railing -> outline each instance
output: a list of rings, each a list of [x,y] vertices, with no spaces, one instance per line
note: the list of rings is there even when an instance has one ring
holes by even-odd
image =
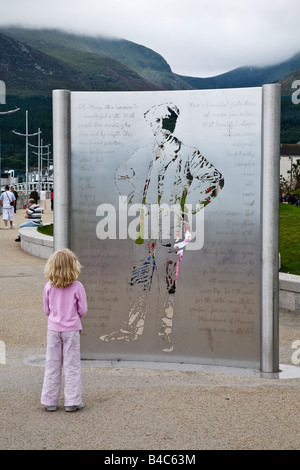
[[[13,186],[16,191],[24,191],[26,190],[26,186],[24,182],[22,183],[11,183],[13,184],[5,183],[8,184],[9,186]],[[52,187],[53,187],[53,181],[46,181],[42,183],[41,188],[43,190],[50,192]],[[28,191],[29,193],[35,189],[33,188],[37,188],[38,190],[38,184],[35,182],[29,182],[28,185]],[[5,184],[2,184],[1,187],[1,191],[4,191]]]

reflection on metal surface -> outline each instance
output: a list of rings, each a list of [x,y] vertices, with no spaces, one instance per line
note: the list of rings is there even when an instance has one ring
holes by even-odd
[[[141,203],[139,230],[133,251],[135,262],[130,275],[130,304],[128,320],[121,328],[111,333],[99,336],[102,341],[124,340],[135,341],[142,335],[148,308],[148,295],[152,285],[153,274],[159,264],[164,265],[165,279],[157,279],[161,289],[159,293],[163,299],[163,314],[158,334],[163,352],[172,352],[174,348],[171,337],[174,315],[175,296],[179,270],[185,248],[191,240],[191,215],[209,204],[222,188],[224,184],[222,175],[197,149],[186,146],[175,136],[176,123],[180,113],[177,106],[170,104],[163,104],[152,108],[143,114],[154,134],[155,140],[152,154],[147,154],[148,161],[145,157],[145,149],[140,148],[129,159],[124,167],[120,168],[116,175],[116,184],[121,196],[127,195],[127,204]],[[147,210],[152,215],[155,209],[164,205],[170,208],[168,215],[168,232],[161,230],[160,225],[165,214],[160,211],[156,214],[156,220],[153,224],[160,228],[160,237],[156,240],[147,243],[145,235],[145,219]],[[173,221],[171,214],[177,206]],[[192,207],[192,212],[187,210],[188,205]]]
[[[87,291],[89,311],[84,321],[81,342],[83,359],[183,362],[259,368],[260,360],[261,278],[261,219],[262,115],[262,89],[247,89],[171,92],[71,92],[71,200],[71,248],[78,256],[83,267],[81,279]]]

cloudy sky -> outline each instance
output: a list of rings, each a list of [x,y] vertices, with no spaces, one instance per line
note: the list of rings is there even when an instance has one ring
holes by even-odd
[[[126,39],[153,49],[164,57],[174,72],[182,75],[202,77],[217,75],[243,65],[268,65],[288,59],[294,54],[300,52],[300,0],[50,0],[0,0],[0,25],[19,25],[31,27],[44,27],[64,29],[73,33],[108,36]]]

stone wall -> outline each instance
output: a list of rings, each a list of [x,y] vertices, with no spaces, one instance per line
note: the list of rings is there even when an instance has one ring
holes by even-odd
[[[279,307],[299,313],[300,313],[300,276],[293,275],[284,273],[279,273]]]

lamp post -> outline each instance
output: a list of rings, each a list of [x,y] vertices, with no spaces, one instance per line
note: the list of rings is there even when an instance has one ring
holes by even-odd
[[[12,131],[14,134],[26,137],[26,187],[25,191],[26,195],[26,199],[28,196],[28,137],[35,136],[42,132],[40,130],[36,133],[30,134],[28,132],[28,111],[26,111],[26,133],[24,134],[19,133],[14,130]]]
[[[0,122],[0,193],[1,191],[1,177],[2,173],[1,160],[2,155],[1,154],[1,119]],[[15,108],[15,109],[4,112],[0,112],[0,116],[5,115],[9,115],[14,113],[20,110],[20,108]]]
[[[48,152],[48,160],[49,158],[49,148],[51,144],[43,145],[43,140],[42,138],[40,143],[40,135],[39,138],[38,146],[32,145],[34,144],[29,144],[29,146],[33,147],[38,149],[38,152],[33,152],[33,153],[38,155],[38,189],[40,193],[40,182],[42,182],[42,168],[43,152],[43,148],[47,148]]]

